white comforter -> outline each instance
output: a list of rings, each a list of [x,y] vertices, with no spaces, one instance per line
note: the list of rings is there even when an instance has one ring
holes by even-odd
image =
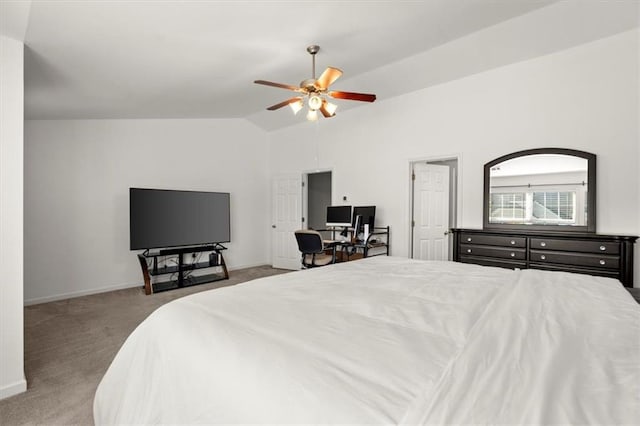
[[[130,335],[99,385],[93,406],[96,424],[294,423],[389,424],[637,424],[640,420],[640,308],[616,280],[573,274],[530,270],[515,271],[449,262],[424,262],[383,256],[287,274],[188,296],[159,308]]]

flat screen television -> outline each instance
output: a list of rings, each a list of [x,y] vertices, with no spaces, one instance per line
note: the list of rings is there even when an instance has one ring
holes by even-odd
[[[355,228],[356,220],[357,216],[361,216],[362,218],[359,224],[359,229],[355,231],[358,233],[364,232],[364,225],[367,224],[369,225],[369,232],[373,232],[373,228],[375,223],[375,216],[376,206],[356,206],[353,210],[353,216],[352,223]]]
[[[351,226],[351,206],[328,206],[327,209],[326,222],[326,226],[331,227],[347,227]]]
[[[130,249],[134,250],[171,247],[216,243],[230,242],[230,193],[173,190],[130,188]]]

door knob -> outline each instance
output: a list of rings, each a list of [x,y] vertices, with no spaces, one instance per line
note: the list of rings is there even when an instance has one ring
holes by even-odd
[[[271,225],[273,229],[274,228],[275,230],[276,226],[277,225]]]

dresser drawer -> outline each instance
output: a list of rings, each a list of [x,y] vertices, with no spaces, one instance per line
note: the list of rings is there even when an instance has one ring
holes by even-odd
[[[615,242],[606,242],[583,240],[575,240],[544,238],[531,238],[530,243],[530,248],[538,250],[571,251],[571,252],[592,253],[598,253],[616,255],[620,253],[620,244]]]
[[[598,269],[617,269],[620,265],[620,259],[618,256],[574,253],[562,252],[543,250],[530,250],[530,262],[571,265],[590,267]]]
[[[506,268],[513,269],[526,269],[527,267],[526,262],[523,262],[504,260],[493,258],[487,258],[468,256],[459,256],[459,262],[463,263],[467,263],[486,266],[490,266]]]
[[[495,235],[485,235],[479,234],[461,233],[460,238],[460,243],[463,244],[488,245],[494,246],[511,247],[522,248],[526,247],[526,237],[499,236]]]
[[[613,269],[609,269],[591,268],[579,266],[565,265],[560,265],[544,263],[530,263],[529,268],[533,269],[537,269],[555,271],[561,271],[568,272],[585,274],[597,276],[602,276],[617,279],[621,279],[620,275],[619,270]]]
[[[519,260],[526,260],[526,250],[517,248],[508,248],[487,246],[483,246],[464,244],[460,244],[460,255],[469,256],[475,256]]]

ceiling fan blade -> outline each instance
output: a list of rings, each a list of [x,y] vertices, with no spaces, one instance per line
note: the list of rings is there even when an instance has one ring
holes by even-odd
[[[271,106],[266,109],[271,111],[276,110],[283,107],[295,102],[300,101],[304,98],[300,97],[294,97],[279,103]]]
[[[330,118],[335,116],[335,112],[331,113],[327,108],[328,104],[326,100],[323,100],[321,107],[319,109],[322,114],[325,118]]]
[[[338,99],[354,100],[358,101],[369,102],[374,102],[376,99],[376,95],[374,94],[355,93],[351,92],[337,91],[331,91],[326,94],[332,97]]]
[[[326,89],[341,76],[343,72],[339,68],[328,67],[316,81],[316,85],[321,89]]]
[[[296,86],[279,83],[272,82],[263,80],[255,80],[254,83],[268,86],[286,89],[299,92],[303,90],[302,89]]]

